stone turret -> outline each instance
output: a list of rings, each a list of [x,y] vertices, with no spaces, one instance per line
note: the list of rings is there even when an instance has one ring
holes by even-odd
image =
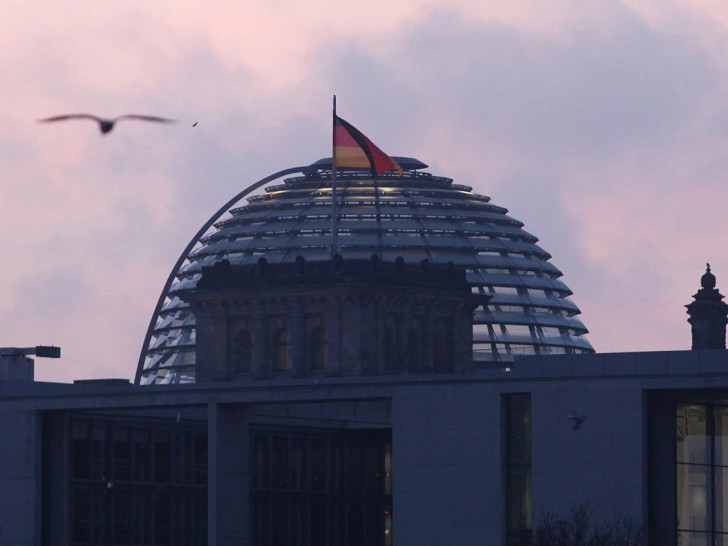
[[[706,272],[701,279],[701,289],[693,296],[695,301],[685,306],[690,317],[688,321],[692,326],[692,349],[726,349],[726,325],[728,321],[728,304],[722,301],[724,297],[716,288],[716,278],[711,272],[709,263]]]

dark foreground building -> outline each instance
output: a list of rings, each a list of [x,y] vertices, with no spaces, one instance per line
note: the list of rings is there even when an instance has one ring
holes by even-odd
[[[279,260],[256,253],[226,254],[221,246],[174,277],[182,286],[167,294],[137,376],[148,376],[147,386],[114,379],[58,384],[33,382],[32,351],[0,349],[0,545],[258,545],[262,546],[527,545],[532,530],[547,512],[566,515],[573,507],[590,503],[596,521],[621,515],[645,525],[652,546],[722,545],[728,537],[728,357],[725,348],[726,307],[708,270],[688,310],[693,331],[693,351],[593,354],[566,310],[572,306],[553,294],[554,278],[543,264],[531,278],[519,267],[546,259],[508,255],[525,237],[516,233],[498,260],[503,271],[477,270],[481,284],[473,284],[474,270],[451,260],[390,256],[393,248],[360,255],[309,258],[302,253]],[[446,182],[435,180],[424,202],[435,203]],[[531,344],[532,356],[513,354],[517,339]],[[551,331],[537,325],[549,308],[552,316]],[[489,359],[478,358],[478,346],[492,344]],[[220,229],[251,230],[254,222],[243,225],[224,224]],[[520,337],[507,329],[520,323],[530,332]],[[409,235],[399,241],[406,251],[416,244]],[[265,211],[255,229],[264,230],[270,211]],[[470,200],[470,189],[450,189]],[[443,221],[455,205],[442,204]],[[298,198],[274,206],[279,212]],[[481,211],[478,203],[458,210]],[[472,220],[471,232],[485,227]],[[491,244],[507,244],[499,234]],[[318,178],[308,190],[318,192]],[[204,244],[224,245],[222,238]],[[529,286],[541,285],[539,296]]]
[[[135,387],[122,380],[77,381],[74,385],[35,383],[28,378],[0,381],[0,504],[0,543],[10,545],[152,544],[156,545],[239,544],[271,545],[524,544],[534,523],[546,512],[565,513],[583,501],[592,504],[597,517],[629,516],[647,524],[651,545],[722,544],[728,521],[728,372],[728,354],[723,348],[669,352],[523,357],[505,369],[472,367],[469,317],[481,298],[471,293],[461,271],[446,266],[337,260],[315,264],[300,261],[289,267],[217,265],[203,273],[199,289],[187,297],[198,315],[198,384]],[[260,323],[265,326],[267,344],[258,344]]]

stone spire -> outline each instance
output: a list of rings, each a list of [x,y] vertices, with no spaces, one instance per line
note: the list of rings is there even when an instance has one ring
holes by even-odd
[[[724,297],[716,288],[716,278],[711,272],[709,263],[706,272],[701,279],[701,289],[693,296],[695,301],[686,306],[689,317],[688,321],[692,327],[692,349],[726,349],[726,325],[728,321],[728,304],[722,301]]]

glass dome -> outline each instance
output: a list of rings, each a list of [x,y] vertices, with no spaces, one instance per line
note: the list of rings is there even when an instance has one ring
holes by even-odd
[[[473,324],[474,366],[502,366],[517,355],[534,354],[593,353],[577,306],[569,298],[572,292],[560,279],[562,273],[549,262],[551,256],[537,244],[538,239],[523,229],[523,223],[507,215],[507,209],[492,203],[489,197],[473,193],[472,188],[421,170],[428,166],[412,158],[395,158],[405,171],[402,177],[388,172],[374,180],[368,169],[336,169],[338,213],[337,230],[332,228],[332,165],[329,157],[307,167],[288,169],[254,184],[224,206],[192,240],[173,270],[158,303],[143,345],[135,380],[137,384],[184,383],[195,381],[195,317],[179,296],[179,292],[194,289],[202,268],[225,258],[233,264],[255,264],[263,255],[270,264],[294,261],[299,255],[310,261],[331,259],[332,241],[343,258],[368,258],[374,253],[390,262],[401,256],[408,263],[426,259],[436,263],[452,262],[465,269],[473,291],[491,296],[488,305],[475,310]],[[247,204],[239,205],[244,197],[268,182],[291,172],[300,174],[266,186],[264,193],[247,197]]]

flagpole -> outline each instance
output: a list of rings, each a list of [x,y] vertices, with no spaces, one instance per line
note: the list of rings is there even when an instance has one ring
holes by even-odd
[[[331,243],[330,256],[332,259],[337,252],[338,228],[338,211],[337,192],[336,177],[335,152],[336,110],[336,95],[333,95],[333,112],[332,151],[332,190],[331,194],[332,212],[332,238]]]

